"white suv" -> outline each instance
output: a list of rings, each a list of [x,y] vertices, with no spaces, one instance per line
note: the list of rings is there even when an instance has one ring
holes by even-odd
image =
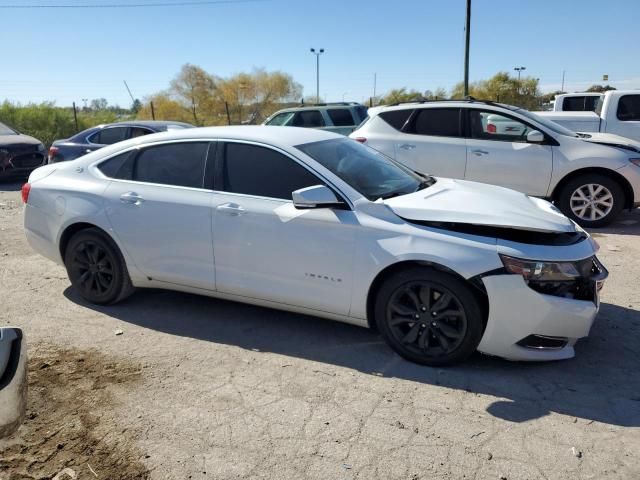
[[[569,217],[586,227],[599,227],[610,223],[622,209],[640,205],[640,144],[626,138],[608,134],[578,134],[518,107],[472,100],[409,103],[368,109],[369,118],[350,136],[399,161],[414,170],[426,174],[477,181],[511,188],[530,195],[552,200]]]

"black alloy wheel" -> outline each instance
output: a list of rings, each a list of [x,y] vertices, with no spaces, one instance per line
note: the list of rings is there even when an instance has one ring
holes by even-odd
[[[450,274],[426,268],[413,268],[389,279],[380,289],[376,303],[376,320],[378,328],[389,345],[403,357],[420,364],[439,366],[454,363],[465,359],[476,349],[480,341],[484,325],[482,311],[477,296],[464,281]]]
[[[97,228],[86,229],[82,230],[71,238],[65,252],[65,265],[72,284],[84,299],[96,304],[108,304],[115,303],[127,297],[134,291],[122,256],[116,245],[107,235]]]

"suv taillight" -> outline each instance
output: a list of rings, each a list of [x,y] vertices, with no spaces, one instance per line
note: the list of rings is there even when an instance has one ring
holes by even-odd
[[[368,140],[364,137],[356,137],[353,139],[360,143],[364,143]]]
[[[27,204],[31,187],[30,183],[26,183],[22,186],[21,191],[21,195],[23,203]]]
[[[50,159],[56,156],[59,150],[58,147],[52,146],[49,149],[48,154]]]

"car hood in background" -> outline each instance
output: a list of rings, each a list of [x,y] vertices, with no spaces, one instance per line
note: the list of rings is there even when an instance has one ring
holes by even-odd
[[[383,202],[399,216],[407,220],[437,222],[458,223],[544,232],[575,232],[575,227],[573,223],[548,202],[508,189],[491,185],[468,181],[442,178],[438,178],[435,184],[417,192],[384,200]]]
[[[7,145],[20,145],[24,146],[33,145],[38,145],[42,143],[42,142],[28,135],[21,134],[19,135],[0,135],[0,146]]]
[[[589,136],[585,138],[581,138],[585,141],[605,145],[622,148],[626,150],[631,150],[636,152],[640,152],[640,142],[618,135],[606,133],[602,133],[584,132],[583,134]]]

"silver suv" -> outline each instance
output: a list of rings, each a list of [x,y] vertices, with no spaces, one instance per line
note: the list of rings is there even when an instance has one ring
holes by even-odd
[[[263,122],[264,125],[279,126],[289,126],[321,129],[344,135],[349,135],[360,124],[367,118],[367,107],[355,102],[338,102],[336,103],[324,103],[285,109],[277,111]]]

